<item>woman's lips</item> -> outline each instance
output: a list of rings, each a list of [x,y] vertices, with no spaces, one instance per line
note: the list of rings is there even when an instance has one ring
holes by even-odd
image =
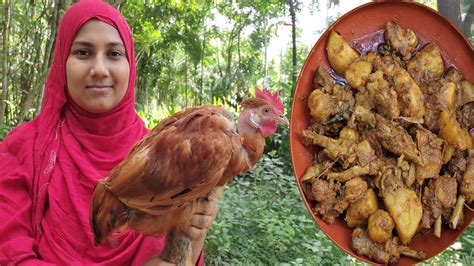
[[[106,94],[107,93],[113,89],[113,87],[112,86],[102,85],[89,85],[91,86],[86,86],[86,89],[90,91],[95,94],[100,95]]]

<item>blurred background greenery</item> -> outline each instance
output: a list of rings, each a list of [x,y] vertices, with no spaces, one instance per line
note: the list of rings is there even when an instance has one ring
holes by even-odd
[[[200,0],[109,0],[108,2],[119,8],[130,24],[134,34],[137,63],[136,110],[150,128],[157,124],[161,119],[187,107],[203,104],[223,104],[235,112],[239,111],[239,102],[244,98],[252,95],[257,87],[279,88],[289,114],[291,97],[298,73],[309,51],[326,28],[343,14],[367,1],[356,0],[241,0],[237,1],[219,0],[210,1]],[[320,265],[345,265],[362,264],[339,249],[318,228],[303,204],[293,176],[289,154],[288,129],[282,129],[268,141],[264,156],[256,168],[231,182],[220,203],[220,212],[206,240],[206,263],[210,265],[243,264]],[[19,1],[2,0],[0,18],[2,22],[1,47],[0,132],[0,140],[15,126],[31,119],[40,111],[44,82],[51,62],[57,26],[64,11],[76,1],[68,0]],[[470,0],[421,0],[420,2],[446,15],[473,42],[474,3]],[[474,226],[471,225],[461,238],[443,253],[425,263],[431,265],[471,265],[474,260]]]

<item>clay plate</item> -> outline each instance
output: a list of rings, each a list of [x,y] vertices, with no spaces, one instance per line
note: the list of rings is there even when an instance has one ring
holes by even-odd
[[[474,58],[473,47],[467,39],[449,21],[434,10],[417,3],[395,2],[386,2],[384,3],[369,3],[361,6],[349,12],[336,21],[321,37],[311,50],[301,71],[298,80],[292,105],[290,129],[290,145],[293,168],[298,187],[306,207],[313,217],[317,224],[334,243],[349,254],[363,261],[374,264],[375,263],[364,256],[359,256],[350,248],[351,232],[342,218],[338,218],[335,223],[329,225],[311,211],[312,203],[305,198],[299,179],[311,164],[311,157],[312,149],[303,145],[300,140],[302,130],[308,127],[310,119],[309,110],[304,99],[310,94],[316,69],[320,66],[330,69],[325,50],[327,40],[330,30],[335,30],[341,34],[344,39],[360,52],[365,52],[369,49],[376,47],[376,43],[382,40],[382,34],[386,23],[391,20],[395,20],[402,26],[412,29],[421,39],[421,44],[431,41],[436,43],[442,51],[446,66],[454,65],[470,83],[474,81]],[[438,254],[450,246],[463,232],[473,219],[474,212],[465,208],[465,221],[461,231],[452,230],[443,225],[441,238],[437,238],[430,233],[422,236],[416,236],[409,245],[416,250],[425,250],[428,259]],[[419,262],[413,259],[402,256],[399,261],[399,265],[413,264]]]

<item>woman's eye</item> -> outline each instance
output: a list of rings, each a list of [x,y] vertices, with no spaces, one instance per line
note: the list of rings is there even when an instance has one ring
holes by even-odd
[[[73,52],[73,54],[80,58],[85,58],[91,55],[91,52],[87,50],[83,49],[78,49]]]
[[[117,59],[123,56],[123,53],[120,51],[114,51],[116,50],[112,51],[109,53],[109,56],[113,58],[117,58]]]

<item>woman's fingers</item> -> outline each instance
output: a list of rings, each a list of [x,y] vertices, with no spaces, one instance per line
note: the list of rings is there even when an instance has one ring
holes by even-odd
[[[186,233],[190,238],[195,240],[198,239],[202,238],[206,233],[207,231],[207,229],[201,229],[191,226],[186,230]]]
[[[197,214],[194,214],[191,221],[191,226],[194,227],[198,229],[207,229],[211,228],[212,224],[213,224],[214,218],[213,216]]]
[[[217,212],[217,202],[214,201],[200,200],[196,205],[195,213],[192,215],[190,227],[186,231],[190,238],[194,239],[198,239],[202,237],[206,234],[207,230],[211,228],[216,216]]]
[[[217,201],[201,200],[199,200],[196,205],[195,214],[200,214],[213,216],[215,217],[217,213],[218,206]]]

